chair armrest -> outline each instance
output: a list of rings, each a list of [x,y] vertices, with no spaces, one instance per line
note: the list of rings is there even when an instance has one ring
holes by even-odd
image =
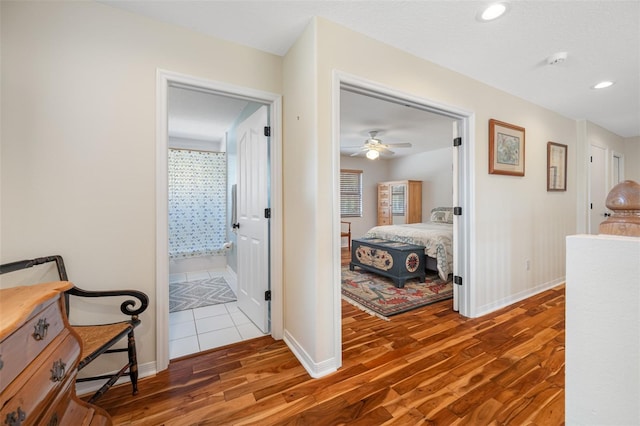
[[[130,296],[138,299],[137,301],[131,300],[125,300],[120,307],[121,312],[126,315],[131,315],[134,319],[148,308],[149,301],[148,296],[142,292],[134,290],[120,290],[98,291],[91,291],[82,289],[74,286],[74,287],[66,291],[65,294],[81,297],[103,297],[126,296]],[[132,308],[137,304],[141,305],[135,309]]]

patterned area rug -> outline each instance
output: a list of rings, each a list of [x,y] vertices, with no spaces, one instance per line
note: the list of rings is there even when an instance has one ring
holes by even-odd
[[[169,311],[174,312],[206,306],[236,301],[235,295],[223,277],[215,277],[215,278],[184,282],[170,284]]]
[[[453,297],[452,281],[444,282],[435,273],[427,276],[425,282],[419,282],[418,278],[408,279],[405,283],[404,289],[395,287],[391,279],[372,273],[366,272],[358,268],[351,272],[346,265],[342,270],[342,297],[350,303],[371,314],[386,320],[391,316]]]

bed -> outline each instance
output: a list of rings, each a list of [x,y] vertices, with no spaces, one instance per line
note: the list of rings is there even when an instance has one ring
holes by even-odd
[[[453,227],[452,223],[453,213],[451,208],[442,207],[431,210],[430,222],[396,225],[387,225],[372,227],[363,237],[373,237],[425,246],[425,254],[427,258],[425,268],[438,271],[439,278],[447,282],[449,274],[453,273],[453,262],[452,249]]]

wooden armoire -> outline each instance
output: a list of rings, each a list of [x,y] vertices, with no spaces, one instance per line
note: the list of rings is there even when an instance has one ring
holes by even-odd
[[[403,180],[401,181],[391,181],[378,183],[378,204],[377,225],[405,224],[422,222],[422,181],[412,180]]]

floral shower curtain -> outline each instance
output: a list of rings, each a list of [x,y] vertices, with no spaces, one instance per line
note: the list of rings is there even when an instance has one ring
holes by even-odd
[[[169,216],[169,256],[174,259],[224,253],[222,247],[226,238],[226,153],[210,152],[175,149],[169,149],[168,162],[169,180],[168,184]]]

